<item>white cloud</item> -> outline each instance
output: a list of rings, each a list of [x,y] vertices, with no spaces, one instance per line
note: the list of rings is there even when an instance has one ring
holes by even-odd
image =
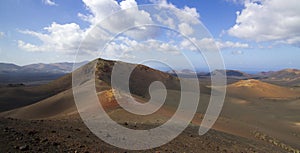
[[[0,31],[0,39],[4,37],[5,35],[5,33]]]
[[[220,49],[226,49],[243,48],[249,48],[249,45],[245,43],[236,42],[226,41],[224,42],[220,40],[215,40],[211,38],[204,38],[200,40],[199,40],[195,38],[191,38],[190,40],[185,39],[181,42],[180,47],[181,45],[181,49],[187,49],[192,51],[196,51],[197,49],[192,43],[196,44],[199,48],[200,50],[201,48],[203,52],[204,50],[208,51],[217,51],[218,47]]]
[[[99,1],[91,0],[83,0],[86,7],[90,12],[90,14],[77,14],[80,18],[90,23],[90,27],[86,29],[82,29],[75,23],[65,24],[61,24],[53,23],[50,27],[45,27],[43,32],[38,32],[27,30],[20,32],[36,37],[41,40],[42,44],[31,44],[24,41],[19,41],[19,47],[26,50],[31,51],[55,51],[70,52],[71,50],[76,51],[80,41],[84,38],[89,40],[84,42],[86,43],[80,46],[91,51],[97,51],[96,46],[101,46],[100,40],[104,42],[108,41],[112,36],[107,33],[115,34],[129,27],[137,27],[126,32],[125,31],[125,35],[137,39],[150,39],[158,33],[157,28],[145,27],[141,27],[138,25],[149,24],[153,23],[151,16],[148,12],[139,9],[135,0],[124,0],[119,3],[113,0],[103,0]],[[190,13],[196,15],[194,9],[185,8],[185,11]],[[113,13],[120,11],[123,10],[122,14],[118,13],[113,16],[107,17]],[[94,27],[100,27],[98,23],[101,23],[101,28],[95,30]],[[104,17],[107,19],[103,21]],[[135,8],[129,9],[131,7]]]
[[[19,40],[18,43],[19,48],[29,51],[39,52],[53,51],[65,53],[75,53],[80,45],[80,48],[90,54],[95,55],[100,46],[104,46],[107,41],[111,40],[114,34],[121,32],[125,28],[136,27],[122,34],[124,35],[123,40],[109,44],[106,49],[106,52],[108,56],[118,55],[125,52],[127,57],[136,57],[128,52],[152,52],[154,51],[168,53],[178,53],[184,44],[178,44],[178,41],[174,41],[172,36],[170,42],[162,42],[154,39],[156,34],[160,32],[156,27],[138,26],[145,24],[151,24],[155,22],[161,23],[174,29],[178,29],[182,34],[189,35],[194,34],[194,29],[200,22],[200,16],[195,8],[190,8],[186,6],[184,8],[180,9],[173,5],[173,4],[161,1],[159,3],[161,7],[167,7],[172,9],[174,13],[167,12],[166,15],[159,14],[159,12],[149,12],[139,9],[135,0],[124,0],[119,3],[114,0],[83,0],[86,8],[89,12],[84,14],[78,13],[79,17],[90,24],[88,28],[82,29],[78,24],[74,23],[63,24],[53,23],[42,31],[36,32],[37,31],[26,30],[20,31],[24,34],[27,34],[35,37],[39,39],[42,43],[29,43],[23,40]],[[241,45],[243,44],[240,44],[225,42],[225,44],[219,44],[221,47]],[[123,9],[122,14],[116,14],[111,17],[107,17]],[[203,43],[208,46],[212,42],[207,39],[208,43],[199,41],[199,44]],[[85,39],[84,43],[80,43],[82,39]],[[189,47],[187,43],[185,47]],[[169,37],[168,35],[163,37]]]
[[[107,48],[108,51],[130,52],[161,52],[174,53],[179,52],[179,47],[176,45],[170,42],[164,42],[157,40],[153,39],[149,39],[145,41],[139,42],[129,39],[125,37],[121,37],[117,39],[122,41],[121,45],[114,42],[109,43],[108,47]]]
[[[176,45],[171,42],[164,42],[157,40],[153,39],[149,39],[145,41],[138,41],[140,42],[127,38],[129,37],[119,37],[114,41],[109,43],[106,47],[101,53],[100,57],[113,59],[116,60],[120,60],[125,61],[129,59],[130,59],[130,62],[137,60],[137,61],[145,58],[147,59],[156,58],[161,58],[165,56],[176,55],[180,54],[180,48]],[[123,43],[117,43],[117,41],[121,41]]]
[[[160,6],[160,7],[164,7],[169,8],[175,11],[173,12],[177,18],[177,20],[178,20],[182,23],[192,24],[196,24],[200,23],[200,16],[196,9],[197,8],[191,8],[187,6],[186,6],[182,9],[177,8],[176,6],[171,3],[168,3],[167,0],[150,0],[151,2]]]
[[[100,45],[99,41],[101,40],[104,42],[110,38],[105,31],[106,29],[108,32],[115,33],[120,32],[120,30],[124,30],[124,27],[133,27],[140,24],[148,24],[152,23],[150,16],[150,14],[142,10],[134,9],[130,9],[124,12],[126,13],[119,14],[105,20],[105,22],[101,22],[104,18],[117,11],[131,7],[137,6],[136,0],[127,0],[123,1],[119,4],[113,0],[103,0],[99,1],[91,0],[83,0],[87,8],[91,14],[78,14],[79,17],[86,21],[90,22],[90,28],[85,29],[81,29],[76,23],[65,24],[61,25],[61,24],[54,23],[50,26],[44,28],[45,32],[36,32],[28,30],[22,31],[22,33],[31,35],[36,37],[42,41],[41,45],[27,43],[23,41],[19,41],[19,47],[28,51],[61,51],[65,52],[76,51],[80,42],[83,38],[88,39],[91,41],[81,45],[91,51],[95,51],[99,48],[95,48]],[[156,32],[149,30],[142,30],[137,28],[126,33],[128,35],[142,38],[147,37]],[[94,29],[100,21],[103,29]],[[89,35],[89,38],[83,37]],[[93,29],[93,33],[89,33],[92,31]]]
[[[192,8],[185,6],[183,10],[184,13],[188,14],[193,17],[200,18],[200,16],[196,9],[197,8]]]
[[[184,34],[185,35],[190,35],[194,33],[194,32],[193,28],[189,25],[185,23],[182,23],[179,25],[178,26],[180,33]]]
[[[156,19],[156,20],[164,25],[173,29],[177,28],[176,27],[175,22],[174,24],[174,19],[170,17],[164,17],[164,18],[160,15],[155,14],[153,15]]]
[[[229,35],[249,40],[253,40],[258,42],[267,41],[271,41],[300,46],[300,10],[299,8],[300,4],[300,0],[288,0],[284,1],[280,0],[258,0],[254,1],[245,1],[245,8],[241,12],[237,12],[236,24],[228,30]]]
[[[135,0],[127,0],[125,1],[121,1],[120,4],[121,9],[128,9],[132,7],[137,7],[137,4]]]
[[[167,8],[172,11],[167,12],[169,13],[163,12],[158,13],[160,14],[153,14],[153,17],[155,17],[156,21],[162,24],[167,26],[172,29],[176,30],[178,29],[180,33],[187,35],[190,35],[194,33],[194,25],[198,25],[198,27],[200,22],[201,24],[200,17],[200,16],[196,9],[197,8],[191,8],[187,6],[185,6],[181,9],[176,7],[176,6],[171,3],[168,3],[167,0],[149,0],[153,3],[158,5],[163,8]]]
[[[246,43],[235,42],[227,41],[224,42],[220,41],[216,41],[217,46],[222,49],[227,48],[249,48],[249,45]]]
[[[57,5],[54,1],[50,0],[43,0],[43,3],[46,5],[53,6]]]
[[[130,10],[125,10],[121,13],[117,14],[106,19],[105,21],[101,22],[101,26],[106,29],[112,33],[118,33],[123,30],[129,28],[127,27],[131,27],[134,28],[127,32],[125,32],[128,36],[139,39],[152,37],[152,35],[156,33],[153,28],[147,27],[138,27],[141,25],[148,25],[153,23],[149,13],[145,11],[141,10],[133,9],[128,9]]]
[[[39,51],[44,50],[35,45],[28,43],[23,42],[22,40],[18,40],[18,47],[28,51]]]
[[[23,49],[29,51],[56,51],[71,52],[76,51],[76,50],[79,46],[80,42],[84,35],[83,31],[80,28],[76,23],[64,24],[65,25],[58,24],[54,22],[48,27],[43,28],[48,32],[46,33],[40,33],[28,30],[23,31],[19,31],[22,33],[37,37],[38,39],[42,41],[42,45],[36,45],[28,43],[26,43],[21,40],[18,41],[18,46]]]
[[[151,24],[152,20],[149,13],[145,11],[137,9],[137,4],[135,0],[125,0],[120,2],[120,4],[117,2],[113,0],[103,0],[99,1],[91,0],[83,0],[83,1],[88,9],[92,14],[87,15],[79,14],[77,15],[83,19],[90,22],[93,26],[98,25],[101,21],[103,28],[113,33],[118,32],[119,32],[125,28],[123,27],[131,27],[142,24]],[[110,15],[113,13],[120,11],[121,10],[124,10],[121,15],[120,13],[113,16]],[[132,7],[136,7],[135,8],[129,9],[127,9]],[[107,20],[103,21],[104,17]]]
[[[115,12],[119,11],[121,9],[117,2],[113,0],[83,0],[84,3],[86,7],[91,13],[86,15],[79,13],[78,16],[85,20],[90,22],[95,25],[96,24],[103,20],[106,17],[110,15]]]
[[[136,27],[140,25],[147,24],[153,24],[152,19],[149,13],[143,10],[139,10],[139,9],[135,0],[124,0],[119,3],[113,0],[100,1],[88,0],[83,0],[88,10],[90,10],[91,14],[86,14],[86,15],[79,13],[78,16],[84,20],[91,23],[91,27],[101,24],[102,27],[112,33],[118,33],[126,28],[131,27]],[[126,32],[127,35],[133,37],[137,39],[144,39],[150,37],[157,32],[147,27],[143,29],[137,28],[133,29],[129,32]],[[122,13],[115,13],[121,10],[123,10]],[[109,16],[115,12],[114,16]]]

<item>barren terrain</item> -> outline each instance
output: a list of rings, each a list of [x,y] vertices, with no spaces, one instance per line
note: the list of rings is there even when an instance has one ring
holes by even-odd
[[[300,90],[296,87],[282,86],[252,79],[235,81],[227,87],[227,94],[222,112],[212,130],[202,136],[198,136],[198,129],[207,107],[210,96],[210,86],[200,83],[201,95],[197,112],[189,127],[177,138],[163,146],[141,152],[264,152],[299,152],[300,132],[300,98]],[[71,75],[67,75],[50,83],[39,86],[9,87],[1,87],[0,105],[1,110],[0,129],[0,152],[135,152],[114,147],[104,142],[91,133],[81,120],[76,107],[71,86]],[[147,102],[149,98],[147,90],[151,82],[156,80],[164,82],[168,89],[165,105],[153,114],[144,116],[133,115],[119,106],[115,99],[110,84],[110,73],[113,65],[112,61],[99,60],[96,67],[96,91],[101,104],[112,119],[126,127],[136,129],[149,129],[160,125],[167,121],[175,112],[180,98],[180,92],[178,88],[178,79],[174,76],[140,65],[135,70],[132,76],[130,87],[134,98],[141,103]],[[92,68],[89,66],[84,66],[77,71],[84,74]],[[123,101],[130,102],[123,98]]]

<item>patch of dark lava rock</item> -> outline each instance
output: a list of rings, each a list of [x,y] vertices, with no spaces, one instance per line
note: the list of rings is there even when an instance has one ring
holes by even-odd
[[[130,151],[117,148],[104,142],[91,133],[79,118],[66,119],[62,120],[21,120],[9,118],[0,118],[0,152],[9,152],[13,153],[18,152],[26,152],[30,153],[35,152],[68,152],[72,153],[79,152],[77,153],[112,152],[138,152],[161,153],[165,152],[170,153],[180,153],[184,152],[203,153],[253,153],[257,152],[266,153],[275,153],[286,152],[281,149],[264,142],[250,140],[228,134],[223,133],[213,130],[211,130],[206,134],[202,136],[198,136],[198,126],[191,126],[184,131],[180,136],[163,146],[149,150],[141,151]],[[125,126],[130,128],[147,127],[147,125],[142,125],[132,124],[128,122]]]

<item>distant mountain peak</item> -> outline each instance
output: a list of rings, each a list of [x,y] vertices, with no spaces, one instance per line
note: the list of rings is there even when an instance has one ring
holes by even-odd
[[[211,72],[206,75],[216,75],[217,73],[226,74],[227,76],[234,77],[249,77],[249,74],[236,70],[215,70]]]
[[[289,69],[284,69],[278,72],[282,72],[293,73],[300,74],[300,70],[296,69],[292,69],[288,68]]]

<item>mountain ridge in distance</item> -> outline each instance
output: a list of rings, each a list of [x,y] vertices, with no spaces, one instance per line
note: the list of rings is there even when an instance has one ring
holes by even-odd
[[[282,70],[276,71],[262,72],[259,74],[261,78],[261,80],[267,82],[278,85],[288,86],[299,87],[300,85],[300,70],[296,69],[284,69]]]
[[[73,65],[78,68],[79,67],[89,62],[87,61],[83,61],[85,62],[76,63],[75,65],[72,63],[65,62],[59,63],[54,63],[46,64],[42,63],[32,64],[21,66],[15,65],[17,64],[7,63],[0,63],[0,84],[20,84],[20,83],[28,85],[33,84],[41,84],[46,83],[52,80],[54,80],[68,73],[72,72],[73,68]]]
[[[65,62],[51,63],[45,64],[47,63],[35,63],[22,66],[16,65],[18,64],[8,63],[0,63],[0,73],[8,72],[13,71],[13,72],[18,71],[23,72],[27,71],[36,72],[42,72],[61,73],[67,73],[72,72],[73,68],[73,65],[77,68],[88,63],[90,61],[82,61],[84,62],[80,62],[73,64],[75,63],[69,62]]]

